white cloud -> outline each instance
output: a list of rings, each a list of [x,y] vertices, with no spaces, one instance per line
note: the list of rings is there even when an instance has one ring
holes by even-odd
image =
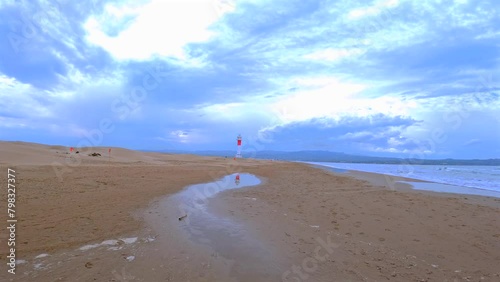
[[[6,6],[19,4],[17,0],[0,0],[0,8],[2,8]]]
[[[109,4],[102,15],[90,17],[84,25],[87,32],[87,40],[91,43],[102,47],[116,58],[120,60],[146,60],[155,56],[172,57],[185,61],[190,59],[185,50],[186,45],[190,43],[205,42],[216,34],[209,28],[226,13],[231,11],[234,7],[230,3],[213,0],[171,0],[165,1],[153,0],[147,4],[131,9],[124,6],[117,7]],[[104,30],[118,28],[116,36],[107,34]],[[109,27],[116,21],[124,22],[121,27]]]
[[[241,126],[255,127],[258,128],[263,124],[272,121],[274,117],[271,111],[271,106],[262,99],[262,97],[251,98],[253,97],[247,99],[247,101],[235,103],[223,103],[199,106],[195,107],[195,112],[204,114],[203,115],[204,122],[213,123],[224,123],[241,124]]]
[[[393,96],[385,96],[374,98],[367,98],[357,95],[369,86],[355,83],[343,82],[334,78],[327,79],[323,77],[301,80],[296,80],[298,85],[304,85],[306,86],[317,85],[311,89],[301,90],[294,93],[280,98],[270,106],[279,117],[282,124],[309,120],[315,118],[327,117],[332,119],[337,120],[345,116],[352,116],[365,117],[380,113],[390,116],[408,116],[413,108],[418,107],[415,101],[403,101],[401,98]]]
[[[324,61],[336,61],[344,58],[348,58],[348,57],[361,55],[367,51],[362,49],[357,48],[347,49],[340,49],[328,48],[322,50],[316,51],[312,53],[305,55],[304,58],[313,60]]]
[[[337,140],[351,140],[360,139],[373,136],[374,134],[373,132],[363,131],[359,132],[350,132],[338,137],[332,139]]]
[[[348,18],[354,20],[369,16],[375,16],[380,14],[384,9],[391,8],[395,7],[399,5],[399,0],[387,0],[383,1],[379,1],[374,4],[374,5],[366,7],[356,9],[352,10],[348,13]]]
[[[499,31],[490,30],[478,35],[473,39],[489,39],[500,38],[500,31]]]
[[[471,139],[464,143],[463,145],[466,146],[474,145],[480,143],[481,141],[480,139],[474,138],[475,139]]]
[[[37,6],[34,2],[21,8],[21,18],[24,24],[25,24],[32,28],[33,34],[28,37],[28,43],[31,45],[38,43],[44,48],[51,45],[50,39],[54,40],[65,45],[67,47],[72,50],[74,54],[80,59],[85,59],[84,55],[80,53],[78,39],[75,35],[79,34],[78,30],[74,30],[73,19],[66,15],[59,1],[39,0]]]
[[[41,129],[60,135],[73,136],[79,136],[90,127],[98,126],[99,120],[105,117],[114,118],[115,114],[112,110],[113,100],[118,100],[123,93],[123,81],[120,73],[115,74],[103,73],[96,77],[81,73],[74,65],[68,64],[68,73],[65,77],[59,76],[60,83],[49,89],[39,89],[30,84],[21,82],[14,78],[0,73],[0,127],[7,127]]]
[[[188,143],[193,140],[192,139],[190,135],[186,132],[181,130],[177,130],[170,132],[170,135],[171,139],[175,140],[181,143]]]
[[[201,112],[205,112],[204,113],[217,115],[219,117],[224,118],[224,116],[229,115],[234,116],[235,113],[242,109],[245,105],[241,103],[226,103],[224,104],[214,104],[206,106],[200,108]]]
[[[50,52],[58,58],[60,62],[64,64],[67,71],[63,74],[56,74],[60,83],[54,87],[55,91],[52,92],[58,92],[61,97],[69,97],[74,95],[77,93],[76,89],[81,89],[87,87],[97,88],[101,86],[112,85],[121,85],[125,79],[124,76],[123,70],[114,70],[113,72],[105,71],[96,72],[92,75],[85,72],[89,70],[95,70],[94,66],[88,65],[83,69],[81,69],[76,66],[63,54],[54,49]]]
[[[367,144],[365,144],[362,146],[365,150],[373,152],[386,153],[395,153],[404,154],[419,153],[428,154],[432,153],[432,151],[426,150],[423,151],[419,149],[411,149],[413,150],[407,149],[402,149],[391,147],[379,147]]]
[[[41,104],[39,101],[43,99],[50,98],[50,93],[40,91],[28,84],[23,83],[11,77],[9,77],[0,73],[0,114],[15,117],[7,119],[10,122],[0,123],[0,126],[9,126],[9,123],[14,123],[19,126],[28,126],[28,121],[27,117],[36,118],[44,118],[52,116],[52,114],[47,106]]]
[[[156,137],[155,139],[161,141],[169,143],[186,144],[202,144],[210,142],[210,134],[206,134],[203,130],[199,129],[178,129],[169,131],[163,136]]]

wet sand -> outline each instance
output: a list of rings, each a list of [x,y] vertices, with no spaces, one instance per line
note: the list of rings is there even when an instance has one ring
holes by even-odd
[[[0,280],[25,281],[275,281],[330,281],[455,281],[498,281],[500,277],[500,199],[484,197],[435,193],[412,190],[404,185],[391,185],[385,176],[362,173],[357,175],[330,172],[303,164],[244,159],[240,160],[137,152],[113,148],[113,155],[107,159],[107,148],[94,148],[88,151],[102,152],[103,157],[92,157],[82,154],[79,163],[63,173],[62,182],[57,176],[51,163],[65,163],[67,148],[23,143],[0,142],[0,169],[6,171],[7,167],[15,167],[18,179],[18,207],[17,256],[27,262],[19,264],[15,277],[2,270]],[[252,271],[241,273],[243,263],[251,270],[253,259],[240,252],[232,253],[208,242],[197,242],[186,230],[186,225],[173,195],[189,185],[213,181],[236,172],[253,174],[262,180],[261,185],[221,192],[205,203],[212,214],[242,226],[238,236],[248,245],[242,249],[262,244],[275,265],[267,272]],[[5,267],[7,232],[1,232],[1,259]],[[83,246],[105,241],[105,245],[79,249]],[[7,192],[3,189],[0,196],[4,205]],[[0,218],[5,224],[7,214],[1,213]]]
[[[231,204],[232,215],[247,223],[260,232],[262,237],[272,241],[294,261],[290,266],[286,281],[367,281],[393,280],[398,281],[497,281],[500,277],[498,266],[500,262],[500,199],[487,197],[426,192],[411,189],[408,185],[396,182],[408,179],[361,172],[337,173],[298,165],[279,172],[262,174],[268,177],[269,183],[254,188],[225,192],[215,200]],[[318,246],[325,250],[323,243],[330,240],[332,246],[331,253],[316,253]],[[257,198],[249,202],[247,198]]]

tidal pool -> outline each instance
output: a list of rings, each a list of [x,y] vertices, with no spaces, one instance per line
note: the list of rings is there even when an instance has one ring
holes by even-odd
[[[271,250],[265,243],[257,239],[252,229],[244,224],[229,217],[213,213],[208,207],[209,200],[221,192],[227,190],[258,185],[262,182],[254,175],[246,173],[239,173],[226,176],[216,181],[188,186],[180,192],[169,197],[168,204],[176,203],[179,211],[178,225],[194,244],[202,244],[209,247],[217,254],[233,262],[232,271],[235,276],[253,277],[257,279],[279,275],[281,271]]]

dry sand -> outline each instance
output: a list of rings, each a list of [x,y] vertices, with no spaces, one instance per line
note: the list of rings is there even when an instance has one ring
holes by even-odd
[[[219,158],[137,152],[113,147],[111,158],[107,157],[107,148],[92,148],[80,153],[69,162],[68,148],[17,142],[0,142],[0,179],[4,184],[0,194],[2,207],[6,206],[7,168],[16,169],[17,207],[17,258],[26,261],[17,265],[16,275],[10,275],[5,267],[8,234],[5,230],[0,233],[1,268],[0,281],[282,281],[356,281],[500,281],[500,199],[413,191],[406,186],[387,184],[387,178],[376,174],[359,173],[339,174],[297,163],[242,159],[238,160]],[[258,276],[235,274],[234,269],[238,259],[223,257],[208,245],[198,244],[187,238],[179,227],[179,211],[163,204],[166,197],[179,191],[187,185],[211,181],[234,172],[251,173],[263,179],[262,185],[223,192],[209,201],[209,208],[216,214],[244,225],[253,236],[268,246],[279,266],[273,274]],[[83,246],[104,242],[109,246],[79,249]],[[0,219],[6,227],[6,212],[4,208]],[[86,156],[90,152],[100,152],[102,157]]]

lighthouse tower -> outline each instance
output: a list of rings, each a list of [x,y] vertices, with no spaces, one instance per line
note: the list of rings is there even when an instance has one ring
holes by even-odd
[[[240,133],[237,137],[237,153],[235,157],[237,158],[241,158],[242,157],[241,154],[241,150],[242,138]]]

